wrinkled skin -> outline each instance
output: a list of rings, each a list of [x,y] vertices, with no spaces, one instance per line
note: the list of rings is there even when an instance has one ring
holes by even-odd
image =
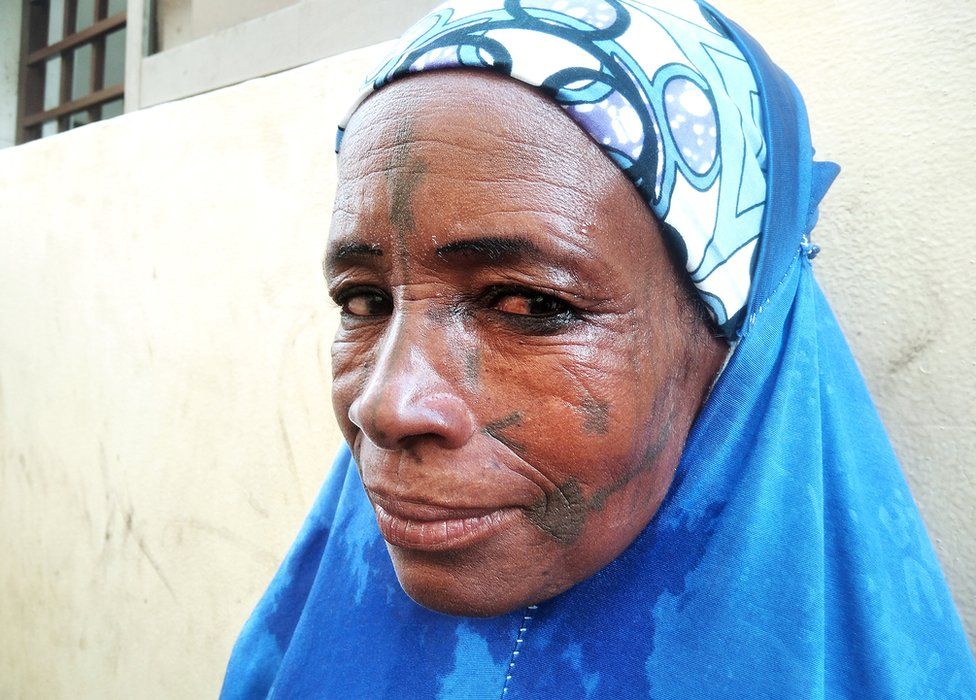
[[[456,615],[492,616],[550,598],[599,570],[624,550],[650,521],[670,484],[689,429],[729,348],[710,331],[672,264],[653,215],[626,178],[556,104],[520,83],[480,70],[423,73],[394,83],[369,98],[349,123],[340,156],[338,189],[325,266],[330,293],[343,310],[333,349],[333,406],[380,522],[399,581],[410,597],[428,608]]]

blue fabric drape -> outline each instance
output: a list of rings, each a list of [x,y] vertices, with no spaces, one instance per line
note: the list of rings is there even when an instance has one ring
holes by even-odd
[[[837,168],[813,163],[805,110],[795,87],[743,31],[715,13],[750,61],[760,88],[769,154],[769,194],[753,288],[741,340],[697,420],[665,503],[640,537],[608,567],[559,596],[528,609],[489,619],[455,618],[431,612],[412,602],[401,590],[348,450],[343,448],[294,546],[240,635],[228,666],[223,698],[651,698],[655,700],[741,698],[976,699],[976,671],[958,616],[890,444],[837,322],[817,284],[805,252],[819,201]]]

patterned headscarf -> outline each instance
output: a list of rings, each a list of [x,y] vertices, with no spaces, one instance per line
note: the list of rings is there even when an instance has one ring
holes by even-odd
[[[397,78],[417,72],[456,67],[478,67],[494,70],[541,89],[555,100],[631,180],[661,223],[669,243],[727,338],[736,338],[749,296],[766,199],[766,157],[755,77],[741,52],[704,8],[691,0],[477,0],[453,0],[438,7],[410,29],[366,83],[339,129],[337,151],[347,122],[365,98]]]

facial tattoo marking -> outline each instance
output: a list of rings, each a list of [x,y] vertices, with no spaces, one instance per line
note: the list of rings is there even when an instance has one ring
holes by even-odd
[[[473,389],[478,387],[482,364],[481,352],[480,349],[475,349],[468,352],[465,358],[464,376],[466,384]]]
[[[412,154],[413,129],[410,121],[406,120],[398,125],[390,157],[385,165],[386,181],[389,200],[389,220],[396,233],[396,254],[401,264],[404,285],[410,282],[410,264],[407,237],[416,228],[412,209],[414,196],[427,170],[426,164]],[[394,327],[390,330],[394,333],[393,344],[389,351],[391,361],[395,362],[403,352],[406,340],[403,333]],[[379,406],[375,403],[371,420],[375,421]],[[393,325],[398,325],[394,314]],[[386,437],[380,434],[381,440],[385,441]],[[364,376],[369,376],[368,371]]]
[[[412,125],[408,120],[398,126],[394,144],[386,170],[390,204],[389,217],[391,223],[397,232],[398,254],[407,271],[409,257],[406,236],[415,230],[415,222],[412,209],[414,195],[427,171],[427,165],[413,154],[411,144],[414,138]]]
[[[527,515],[529,520],[541,530],[561,544],[568,545],[574,543],[582,532],[585,523],[587,507],[578,482],[571,478],[555,490],[548,493],[528,510]]]
[[[660,393],[656,396],[652,410],[651,415],[660,415],[663,411],[667,410],[667,418],[662,421],[656,438],[648,445],[637,464],[630,469],[611,484],[597,491],[592,497],[588,505],[588,509],[594,511],[601,511],[609,497],[626,486],[641,474],[652,471],[656,463],[658,457],[667,445],[672,433],[674,421],[677,417],[677,407],[674,401],[673,393],[676,382],[672,377],[661,389]]]
[[[609,405],[604,402],[591,399],[585,399],[580,406],[580,410],[584,417],[583,430],[589,434],[604,435],[608,433],[609,425]]]
[[[504,431],[508,428],[522,424],[522,417],[521,413],[516,411],[503,418],[489,423],[483,428],[483,432],[497,440],[517,454],[522,455],[527,451],[524,445],[509,438],[504,435]]]

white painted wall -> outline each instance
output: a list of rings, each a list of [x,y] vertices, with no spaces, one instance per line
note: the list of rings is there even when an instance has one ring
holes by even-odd
[[[0,0],[0,149],[13,145],[15,141],[20,57],[21,22],[21,11],[22,3],[12,0]]]
[[[329,399],[329,348],[335,318],[325,293],[320,264],[330,220],[334,181],[334,127],[368,63],[360,55],[347,57],[107,121],[0,152],[0,516],[0,698],[214,698],[233,639],[286,550],[323,479],[339,440]]]
[[[335,318],[327,304],[318,261],[326,239],[334,183],[333,126],[377,51],[372,48],[217,92],[141,111],[0,153],[0,670],[0,698],[213,697],[233,639],[289,544],[328,467],[338,437],[329,406],[328,348]],[[921,6],[901,0],[836,3],[742,0],[732,11],[791,73],[809,100],[820,155],[842,161],[846,170],[823,208],[816,267],[866,374],[911,481],[971,634],[976,639],[976,369],[972,354],[976,233],[971,222],[976,105],[967,92],[975,82],[976,6],[964,0]]]

